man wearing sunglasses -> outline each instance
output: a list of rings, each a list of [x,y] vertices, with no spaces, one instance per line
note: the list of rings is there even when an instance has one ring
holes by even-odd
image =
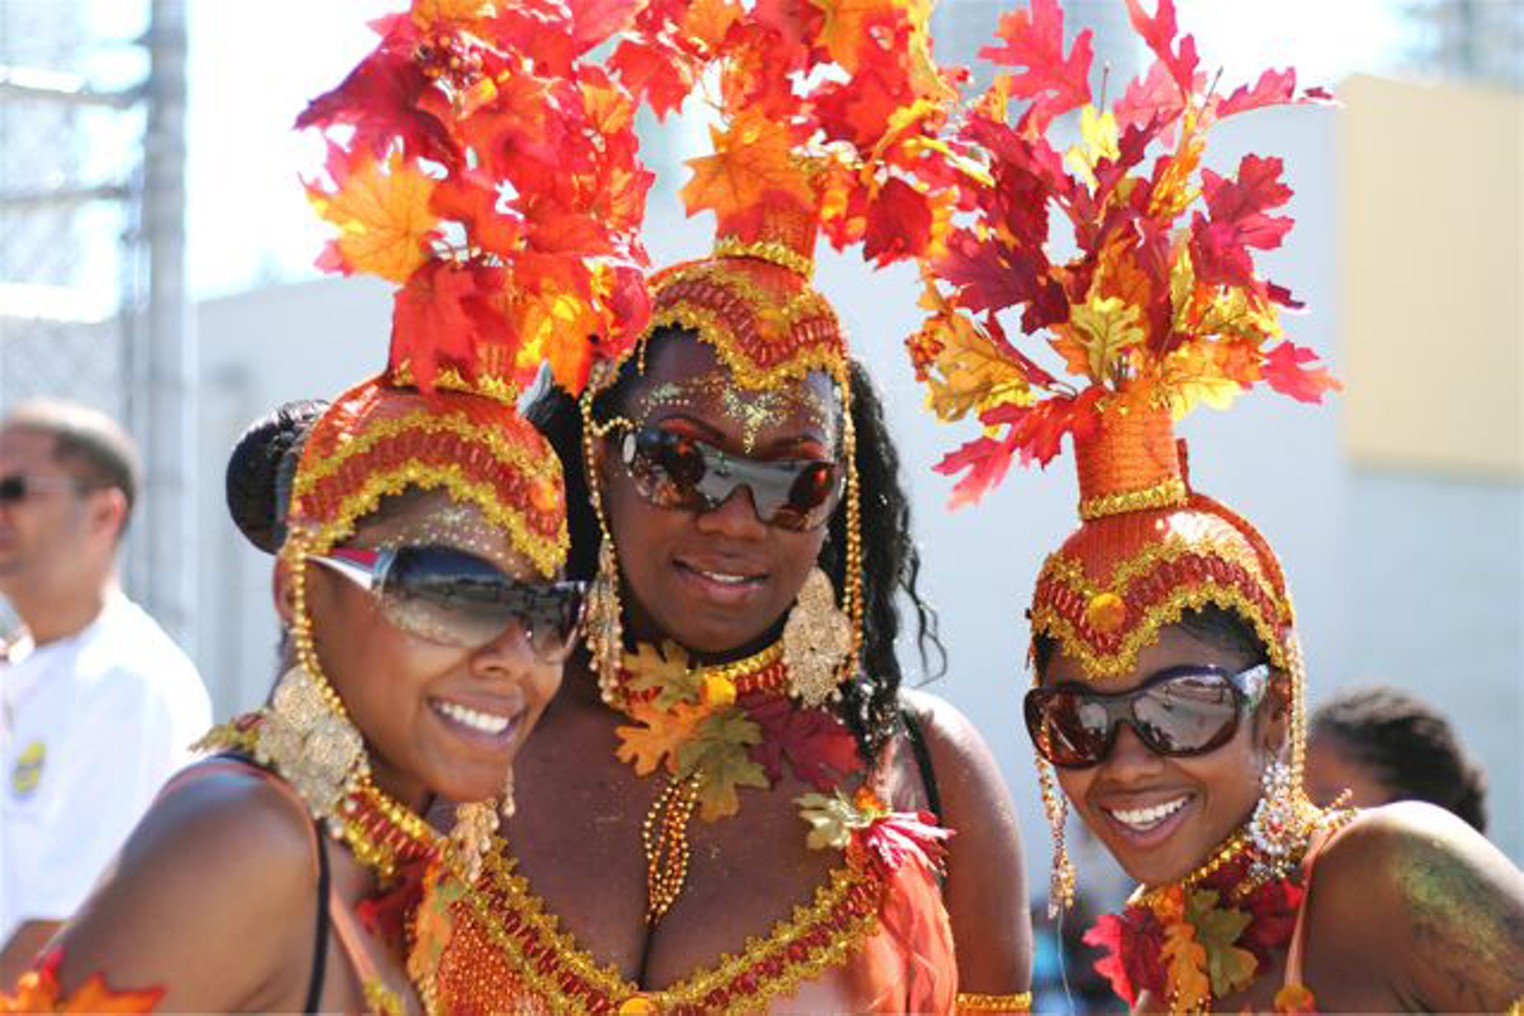
[[[194,666],[158,625],[120,590],[115,555],[129,520],[137,489],[137,455],[130,438],[116,423],[98,412],[66,403],[40,402],[17,406],[0,425],[0,590],[23,626],[0,650],[0,862],[0,984],[13,981],[63,920],[77,907],[167,776],[188,759],[187,747],[210,723],[210,700]]]

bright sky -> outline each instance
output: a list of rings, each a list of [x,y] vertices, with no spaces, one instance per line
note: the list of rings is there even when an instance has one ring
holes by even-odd
[[[308,99],[337,84],[374,43],[366,21],[404,6],[403,0],[265,0],[256,3],[199,0],[191,4],[189,222],[190,282],[196,297],[236,292],[269,282],[309,277],[325,233],[304,199],[298,175],[320,157],[321,147],[289,129]],[[1195,35],[1205,63],[1224,67],[1223,88],[1255,78],[1265,66],[1296,65],[1302,82],[1333,84],[1354,71],[1389,71],[1404,43],[1401,0],[1177,0],[1181,28]],[[971,16],[994,18],[990,5],[967,5]]]

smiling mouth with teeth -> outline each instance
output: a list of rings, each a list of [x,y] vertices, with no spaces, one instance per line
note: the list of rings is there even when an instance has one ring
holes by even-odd
[[[433,700],[433,705],[436,710],[450,719],[474,730],[491,735],[501,734],[512,724],[512,717],[483,712],[457,703],[444,700]]]
[[[1183,795],[1178,798],[1148,807],[1133,809],[1106,809],[1107,813],[1122,824],[1134,829],[1141,830],[1155,827],[1182,808],[1188,800],[1188,796]]]

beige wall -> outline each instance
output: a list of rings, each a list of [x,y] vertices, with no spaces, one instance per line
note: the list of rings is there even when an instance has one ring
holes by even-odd
[[[1524,379],[1524,271],[1520,242],[1524,234],[1521,165],[1524,160],[1524,96],[1451,85],[1429,86],[1356,76],[1337,90],[1346,108],[1340,118],[1340,221],[1343,316],[1339,327],[1346,392],[1343,435],[1347,452],[1356,464],[1432,470],[1481,478],[1524,479],[1524,428],[1520,408]]]

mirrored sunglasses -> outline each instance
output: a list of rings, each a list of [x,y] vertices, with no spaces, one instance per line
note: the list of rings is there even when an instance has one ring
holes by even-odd
[[[361,586],[377,598],[384,618],[398,629],[430,642],[474,649],[491,644],[511,630],[518,632],[543,662],[562,662],[575,646],[586,583],[521,581],[510,577],[489,561],[453,548],[432,546],[404,546],[379,550],[335,548],[327,554],[308,557]]]
[[[1263,663],[1237,673],[1208,665],[1172,667],[1154,674],[1137,687],[1123,692],[1106,693],[1070,686],[1031,689],[1025,697],[1024,712],[1028,732],[1039,754],[1055,766],[1074,769],[1095,766],[1107,758],[1115,743],[1120,723],[1128,724],[1148,749],[1162,756],[1193,756],[1209,752],[1232,740],[1242,715],[1257,707],[1269,682],[1270,666]]]
[[[742,486],[749,490],[759,520],[792,531],[814,530],[827,523],[841,496],[845,471],[838,462],[806,459],[762,460],[727,453],[708,443],[648,424],[627,429],[619,445],[621,460],[639,493],[650,503],[659,507],[707,512],[717,509]]]

